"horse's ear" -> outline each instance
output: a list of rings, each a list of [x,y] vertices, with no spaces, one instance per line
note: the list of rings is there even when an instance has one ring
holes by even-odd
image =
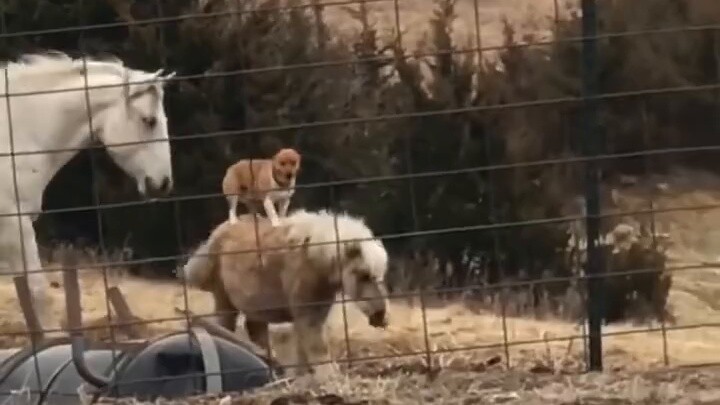
[[[161,81],[166,81],[176,76],[176,72],[173,71],[166,74],[164,73],[164,69],[160,68],[162,69],[160,69],[153,73],[154,77],[163,80]]]
[[[345,249],[345,255],[347,259],[351,260],[356,259],[360,257],[362,253],[360,245],[357,243],[352,243],[348,245],[347,245]]]
[[[165,84],[164,83],[168,80],[171,79],[176,76],[176,72],[172,72],[165,74],[164,73],[164,69],[162,68],[156,71],[152,74],[155,79],[159,79],[161,83]]]

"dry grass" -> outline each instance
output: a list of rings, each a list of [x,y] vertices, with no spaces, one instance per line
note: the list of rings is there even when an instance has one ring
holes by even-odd
[[[505,20],[511,25],[514,34],[513,42],[517,44],[536,43],[551,40],[556,20],[568,18],[579,6],[579,0],[454,0],[454,21],[448,27],[453,51],[460,55],[468,55],[468,51],[482,48],[482,53],[477,56],[503,70],[502,63],[499,58],[506,43]],[[375,31],[379,49],[394,42],[399,38],[403,49],[417,55],[425,55],[417,58],[423,88],[427,92],[434,78],[427,56],[438,51],[434,24],[435,14],[440,9],[438,0],[369,0],[363,5],[367,11],[369,28]],[[363,37],[363,24],[357,16],[362,7],[362,1],[358,0],[356,4],[324,7],[323,16],[335,39],[341,38],[348,43],[352,43]],[[391,81],[400,80],[397,70],[389,66],[380,69]],[[306,4],[327,2],[323,0],[301,0]]]
[[[228,395],[224,397],[206,396],[154,402],[154,404],[235,404],[332,404],[336,405],[433,403],[450,404],[604,404],[716,404],[720,399],[720,374],[718,369],[651,372],[639,374],[622,373],[563,376],[500,371],[496,372],[472,373],[442,372],[430,381],[417,375],[391,379],[368,378],[351,376],[320,384],[307,380],[298,381],[292,384],[281,384],[244,395]],[[99,403],[134,404],[140,403],[132,399],[120,400],[104,400]]]
[[[346,305],[352,358],[393,356],[400,360],[413,353],[421,355],[408,357],[410,362],[425,361],[424,352],[442,352],[432,356],[435,365],[446,367],[473,367],[497,355],[505,355],[502,347],[504,336],[501,318],[494,313],[474,312],[459,302],[425,310],[428,338],[426,346],[422,307],[418,304],[404,301],[391,304],[391,326],[386,330],[373,329],[353,305]],[[529,359],[550,364],[577,367],[575,361],[582,353],[581,341],[543,342],[559,338],[569,338],[583,333],[578,326],[566,322],[511,317],[506,319],[507,340],[510,344],[532,341],[540,342],[510,348],[510,365],[527,365],[533,363]],[[183,289],[173,282],[151,282],[127,276],[118,283],[136,316],[149,321],[176,318],[173,307],[185,308]],[[676,311],[679,324],[720,321],[720,313],[712,308],[706,296],[718,293],[718,284],[698,283],[698,272],[684,272],[675,277],[677,288],[671,292],[671,302]],[[605,346],[608,362],[614,367],[636,366],[642,368],[659,364],[663,359],[663,341],[661,332],[645,332],[637,334],[607,338]],[[688,364],[720,360],[720,331],[709,329],[692,329],[667,332],[667,343],[672,364]],[[86,320],[97,319],[108,315],[102,278],[85,270],[81,275],[83,313]],[[1,326],[5,334],[24,330],[21,316],[17,308],[12,284],[9,280],[0,284],[1,303],[0,312]],[[332,311],[328,327],[337,359],[346,357],[346,348],[342,309],[338,304]],[[282,362],[292,363],[292,334],[286,325],[275,327],[273,347]],[[212,307],[210,295],[196,290],[188,290],[189,308],[197,314],[210,314]],[[183,319],[149,324],[146,333],[151,336],[186,327]],[[64,318],[63,290],[52,290],[56,305],[55,313],[58,319]],[[25,340],[20,336],[4,336],[0,341],[3,347],[17,346]],[[605,332],[640,330],[644,327],[628,325],[607,326]],[[494,345],[499,346],[473,350],[462,349]]]
[[[456,372],[455,384],[472,384],[465,375],[481,372],[491,379],[495,368],[504,369],[505,360],[503,323],[498,314],[473,310],[459,302],[435,305],[423,311],[418,302],[399,301],[391,304],[391,326],[386,330],[373,329],[352,305],[347,306],[349,344],[353,360],[350,376],[332,383],[330,387],[309,389],[305,381],[274,388],[277,395],[294,395],[298,392],[333,392],[339,395],[349,390],[356,396],[368,398],[405,387],[409,395],[420,395],[417,390],[408,388],[417,382],[427,365],[427,350],[432,351],[431,363],[446,378]],[[671,366],[720,362],[720,330],[709,327],[667,331],[665,340],[661,331],[647,332],[648,326],[622,324],[603,328],[605,333],[636,331],[640,333],[604,338],[605,363],[608,368],[622,373],[652,369],[663,365],[665,348]],[[520,317],[511,317],[506,319],[507,343],[536,342],[510,346],[508,363],[514,370],[544,372],[552,375],[582,370],[583,346],[581,339],[551,340],[576,336],[582,333],[577,325],[553,319],[537,320]],[[659,214],[656,219],[663,231],[669,231],[676,242],[671,254],[675,263],[694,263],[716,260],[720,247],[720,235],[715,231],[720,225],[720,209],[697,212],[678,212]],[[670,296],[670,304],[677,319],[677,326],[719,322],[720,269],[709,266],[705,269],[676,272]],[[154,282],[116,273],[109,283],[119,286],[136,315],[147,320],[175,318],[174,307],[185,308],[185,296],[181,285],[172,281]],[[659,207],[685,207],[698,204],[719,204],[720,179],[696,174],[682,173],[669,179],[670,192],[655,199]],[[96,270],[82,270],[81,275],[82,302],[85,319],[96,319],[107,315],[103,281]],[[0,326],[3,332],[21,332],[23,328],[10,279],[6,277],[0,284]],[[338,304],[332,311],[328,325],[335,357],[343,360],[347,355],[342,309]],[[273,347],[281,363],[293,363],[292,334],[285,324],[274,328]],[[209,294],[196,290],[187,290],[188,307],[197,314],[211,313],[211,300]],[[145,332],[150,337],[185,327],[183,319],[149,325]],[[629,203],[638,204],[642,184],[623,192]],[[56,303],[56,315],[61,318],[64,307],[62,289],[52,290]],[[1,347],[15,346],[24,342],[21,336],[5,336],[0,339]],[[356,361],[368,357],[392,356],[392,359],[375,362]],[[689,183],[688,178],[694,179],[695,185]]]
[[[455,10],[458,17],[453,27],[453,38],[459,47],[474,47],[476,34],[475,1],[477,2],[478,27],[483,47],[503,46],[503,28],[502,19],[506,18],[517,30],[518,39],[521,43],[528,34],[537,39],[547,39],[551,34],[556,12],[556,0],[456,0]],[[370,2],[366,4],[372,26],[378,31],[379,37],[388,40],[394,38],[398,22],[404,45],[410,49],[414,49],[417,43],[425,40],[430,28],[428,22],[435,8],[433,0],[397,0],[399,16],[396,22],[395,0]],[[325,10],[326,21],[334,29],[336,34],[349,39],[356,38],[361,30],[360,24],[351,18],[346,10],[349,6],[327,6]],[[577,6],[578,0],[557,0],[557,11],[560,17],[566,16],[569,10]],[[489,52],[484,56],[492,57],[495,52]],[[358,10],[359,6],[355,6],[351,9]]]
[[[373,329],[351,303],[346,306],[349,326],[350,347],[353,357],[390,355],[394,356],[431,351],[449,351],[432,357],[440,365],[446,365],[466,356],[474,356],[481,361],[504,353],[501,347],[476,350],[471,355],[461,348],[500,345],[505,341],[501,318],[495,313],[474,311],[461,303],[437,304],[425,310],[425,322],[420,304],[403,299],[392,303],[390,314],[392,321],[388,330]],[[537,340],[542,342],[510,348],[510,364],[524,363],[530,355],[546,360],[578,357],[583,348],[580,341],[543,343],[542,340],[575,336],[582,333],[577,325],[553,319],[537,320],[520,317],[511,317],[506,320],[507,340],[510,344]],[[720,235],[714,231],[720,224],[720,209],[703,213],[681,212],[658,215],[657,222],[677,240],[673,253],[675,263],[694,263],[715,258],[720,247]],[[706,268],[701,270],[683,271],[676,274],[670,296],[670,303],[677,318],[678,326],[720,321],[717,304],[720,293],[720,269]],[[149,321],[176,318],[173,308],[186,306],[182,285],[173,281],[149,281],[123,274],[110,276],[109,285],[118,285],[136,315]],[[667,332],[668,355],[672,364],[688,364],[720,360],[720,330],[701,328]],[[642,367],[658,364],[663,361],[663,337],[661,332],[645,332],[638,334],[606,338],[605,348],[611,363],[620,366],[632,365]],[[103,280],[98,270],[80,270],[83,309],[85,319],[95,319],[108,315]],[[22,331],[22,319],[17,308],[11,279],[5,276],[0,283],[0,320],[4,332]],[[658,198],[658,205],[662,207],[676,207],[720,202],[720,191],[677,190],[677,194]],[[342,310],[337,304],[331,313],[328,327],[339,359],[346,355]],[[198,314],[210,314],[212,309],[211,296],[207,293],[189,288],[187,295],[189,309]],[[293,337],[288,328],[281,325],[275,329],[274,346],[281,360],[292,361],[287,349]],[[147,333],[154,335],[185,327],[184,319],[150,324]],[[51,291],[56,303],[55,316],[63,318],[64,296],[60,288]],[[604,328],[607,333],[644,329],[649,327],[621,324]],[[13,346],[20,343],[21,337],[0,338],[0,346]],[[427,325],[428,341],[426,346],[423,324]],[[634,196],[631,189],[625,195]],[[691,178],[702,178],[694,173]]]

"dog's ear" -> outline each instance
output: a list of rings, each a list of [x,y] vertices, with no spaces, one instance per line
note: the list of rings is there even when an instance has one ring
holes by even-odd
[[[362,253],[361,248],[359,244],[355,242],[345,246],[345,255],[348,260],[352,260],[356,259],[360,257]]]

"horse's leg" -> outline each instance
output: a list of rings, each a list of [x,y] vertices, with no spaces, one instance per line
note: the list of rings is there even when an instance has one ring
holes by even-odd
[[[296,340],[300,346],[298,349],[305,354],[297,360],[304,360],[303,363],[314,370],[316,378],[323,380],[337,373],[337,369],[330,356],[328,347],[328,343],[325,338],[323,329],[325,317],[319,317],[310,311],[302,311],[300,314],[296,315],[293,324],[296,335]]]
[[[234,307],[222,286],[218,286],[213,292],[213,294],[215,305],[215,311],[219,324],[223,327],[233,332],[236,331],[237,318],[239,313],[237,309]]]
[[[9,228],[19,230],[12,235],[8,241],[12,245],[10,258],[11,270],[15,273],[23,273],[27,276],[27,280],[32,300],[32,304],[41,325],[45,329],[56,329],[56,325],[51,317],[51,311],[52,305],[51,298],[48,294],[49,280],[43,270],[40,258],[36,237],[31,218],[28,216],[23,216],[18,224],[17,217],[8,217],[8,223],[14,222],[13,226]]]

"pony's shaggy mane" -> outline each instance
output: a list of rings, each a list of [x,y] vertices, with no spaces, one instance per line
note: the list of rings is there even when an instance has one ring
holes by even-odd
[[[288,240],[308,241],[308,255],[324,263],[330,263],[338,259],[338,253],[343,254],[345,250],[344,244],[354,244],[360,248],[364,260],[373,274],[377,277],[382,279],[386,273],[388,258],[387,253],[380,240],[375,237],[362,218],[352,216],[346,213],[335,213],[325,210],[310,212],[301,209],[293,212],[281,219],[281,224],[287,226]],[[341,246],[338,250],[338,241]]]

